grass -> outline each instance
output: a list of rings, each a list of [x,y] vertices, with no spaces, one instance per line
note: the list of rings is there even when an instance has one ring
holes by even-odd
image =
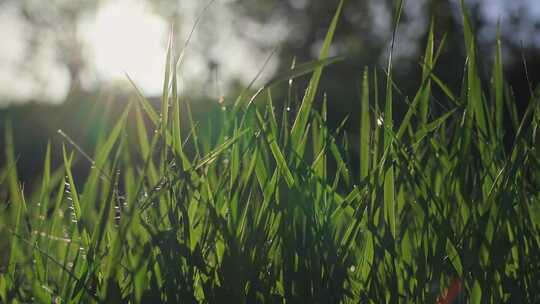
[[[452,92],[435,73],[439,51],[445,45],[434,45],[434,27],[430,30],[422,65],[422,80],[412,99],[395,95],[390,55],[384,92],[377,92],[380,75],[366,68],[361,84],[359,132],[350,136],[327,127],[326,114],[332,97],[320,99],[317,92],[324,66],[335,61],[327,55],[339,19],[341,4],[331,23],[318,61],[303,65],[270,84],[312,72],[307,91],[295,112],[295,100],[285,100],[281,109],[273,102],[270,85],[251,98],[245,93],[224,109],[209,113],[207,121],[194,121],[189,107],[177,93],[176,55],[169,50],[161,110],[157,111],[139,92],[112,129],[102,133],[92,157],[82,151],[66,133],[62,167],[51,167],[51,146],[46,151],[39,189],[28,194],[17,178],[17,160],[9,129],[6,133],[6,167],[0,170],[1,213],[0,218],[0,302],[76,303],[81,302],[185,303],[198,302],[256,303],[260,302],[315,303],[449,303],[452,298],[469,303],[532,303],[540,301],[540,207],[539,140],[537,131],[540,120],[539,94],[534,94],[525,113],[520,116],[502,71],[501,49],[498,45],[489,85],[480,81],[473,31],[464,10],[464,32],[467,57],[461,92]],[[409,104],[405,115],[400,122],[393,120],[393,107],[399,97]],[[88,176],[74,176],[71,169],[75,161],[88,161],[92,169]],[[441,91],[449,108],[444,114],[433,110],[434,90]],[[383,113],[378,108],[380,96],[384,103]],[[400,9],[394,17],[398,25]]]

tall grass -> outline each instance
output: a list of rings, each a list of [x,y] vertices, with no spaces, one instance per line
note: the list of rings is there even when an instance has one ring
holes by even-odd
[[[222,109],[209,113],[207,121],[193,121],[189,106],[178,94],[175,53],[168,51],[161,111],[157,112],[139,92],[112,129],[103,134],[92,156],[86,155],[66,133],[62,168],[52,168],[50,146],[45,156],[40,189],[28,194],[17,178],[17,163],[10,131],[6,131],[6,167],[0,170],[0,189],[8,194],[1,204],[0,231],[1,239],[0,302],[33,302],[180,303],[203,302],[251,303],[266,302],[311,303],[446,303],[455,296],[468,303],[498,302],[527,303],[540,302],[540,206],[539,143],[537,131],[540,117],[537,94],[529,101],[527,111],[519,117],[512,93],[504,79],[500,44],[497,48],[491,83],[481,83],[473,33],[466,11],[463,18],[467,59],[461,92],[452,92],[434,72],[441,47],[434,44],[434,27],[430,30],[422,66],[422,80],[411,100],[393,93],[391,55],[387,71],[385,92],[377,92],[380,76],[366,68],[361,81],[359,132],[352,137],[327,128],[326,115],[333,98],[319,98],[317,92],[324,65],[334,62],[327,54],[340,16],[341,3],[324,40],[319,60],[289,72],[287,78],[311,72],[312,77],[297,110],[295,100],[286,100],[282,109],[276,107],[268,85],[252,100],[245,94]],[[443,114],[433,111],[434,90],[440,91],[451,108]],[[393,120],[392,109],[398,98],[408,102],[407,112],[399,123]],[[74,161],[87,161],[92,168],[87,178],[71,174]],[[360,159],[359,168],[352,168],[351,158]],[[384,102],[384,112],[379,112],[379,95]],[[512,128],[505,128],[505,118],[510,119]],[[504,138],[512,138],[512,145],[504,145]]]

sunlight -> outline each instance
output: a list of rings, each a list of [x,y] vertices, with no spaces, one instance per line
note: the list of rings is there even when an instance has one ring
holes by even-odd
[[[91,52],[90,57],[99,80],[103,82],[122,81],[126,79],[125,72],[129,75],[146,94],[158,94],[162,88],[161,80],[163,76],[166,43],[167,23],[158,16],[152,14],[149,7],[142,1],[123,1],[108,2],[98,10],[94,18],[84,25],[83,36]]]

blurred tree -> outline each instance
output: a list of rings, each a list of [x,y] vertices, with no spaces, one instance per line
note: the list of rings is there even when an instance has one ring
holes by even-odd
[[[209,61],[208,69],[219,69],[219,60],[215,59],[217,51],[211,47],[218,38],[215,29],[219,27],[220,17],[227,9],[227,18],[234,19],[233,26],[235,34],[242,38],[251,48],[261,50],[271,48],[272,44],[280,44],[280,70],[289,68],[294,56],[300,62],[309,60],[316,56],[327,26],[339,1],[281,0],[217,0],[212,5],[220,9],[202,17],[204,22],[199,25],[197,37],[197,54]],[[362,1],[346,1],[339,27],[332,50],[334,54],[347,54],[347,62],[331,68],[325,76],[328,90],[339,93],[342,97],[353,96],[349,79],[358,79],[363,66],[384,65],[392,32],[392,16],[396,0],[366,0]],[[44,44],[43,39],[51,40],[56,50],[58,62],[67,68],[72,89],[81,89],[83,72],[87,67],[87,53],[79,32],[80,19],[94,12],[105,0],[0,0],[0,10],[7,5],[15,6],[28,25],[27,63],[31,66],[34,51]],[[419,69],[417,63],[422,50],[431,15],[435,19],[437,36],[447,35],[447,47],[441,58],[441,76],[448,76],[448,81],[459,84],[460,67],[463,56],[459,0],[416,0],[406,2],[396,50],[396,63],[399,67],[397,77],[404,76],[401,85],[405,87],[412,85],[413,80]],[[486,54],[490,54],[495,36],[496,23],[500,20],[508,61],[516,66],[520,65],[520,49],[522,43],[530,50],[536,50],[540,44],[537,29],[540,25],[540,4],[527,0],[503,1],[467,0],[472,18],[478,31],[481,49]],[[151,3],[156,12],[175,26],[175,31],[185,38],[191,29],[185,24],[193,23],[203,8],[212,1],[186,0],[139,0]],[[279,23],[283,30],[278,39],[271,38],[272,31],[276,32]],[[182,48],[183,41],[178,40],[178,49]],[[461,56],[455,56],[457,51]]]
[[[324,74],[325,88],[330,94],[333,105],[332,110],[336,119],[340,119],[349,114],[353,117],[359,117],[352,109],[356,109],[356,85],[364,66],[375,66],[384,67],[392,34],[392,15],[397,1],[387,0],[367,0],[363,1],[346,1],[339,27],[332,47],[335,54],[343,54],[347,56],[346,62],[332,66]],[[421,69],[419,64],[427,36],[430,20],[434,20],[437,43],[445,36],[445,47],[442,52],[435,73],[454,89],[460,88],[465,58],[460,0],[417,0],[404,2],[404,10],[397,37],[395,71],[396,81],[405,94],[409,87],[418,85]],[[507,73],[512,86],[520,87],[521,93],[525,93],[521,100],[526,103],[528,99],[528,83],[524,77],[523,60],[528,61],[530,81],[537,81],[540,76],[537,66],[540,43],[540,2],[527,0],[504,1],[482,0],[466,0],[466,4],[475,29],[484,70],[482,75],[485,81],[489,81],[486,75],[491,65],[495,43],[497,24],[500,23]],[[281,49],[281,71],[288,68],[293,57],[297,57],[300,62],[314,58],[338,1],[284,0],[280,1],[270,0],[237,0],[232,4],[240,15],[264,24],[270,23],[279,18],[288,20],[290,29]],[[237,31],[244,32],[243,24],[238,24]],[[253,36],[247,34],[243,35],[248,39]]]
[[[101,1],[97,0],[50,0],[46,1],[24,0],[4,0],[0,2],[0,8],[10,5],[15,7],[19,15],[26,23],[29,30],[26,34],[27,44],[24,62],[31,67],[34,62],[34,54],[42,48],[52,45],[57,57],[57,62],[66,67],[69,73],[70,86],[72,91],[79,91],[82,87],[82,81],[81,77],[86,65],[84,45],[79,34],[79,25],[82,17],[94,11],[99,5]]]

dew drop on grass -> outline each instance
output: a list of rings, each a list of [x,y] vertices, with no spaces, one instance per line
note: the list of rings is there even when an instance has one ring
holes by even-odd
[[[286,109],[287,112],[290,112],[291,110],[290,106],[289,108],[288,106]]]
[[[377,126],[379,126],[379,127],[383,125],[384,121],[382,116],[378,116],[380,117],[377,117]]]

